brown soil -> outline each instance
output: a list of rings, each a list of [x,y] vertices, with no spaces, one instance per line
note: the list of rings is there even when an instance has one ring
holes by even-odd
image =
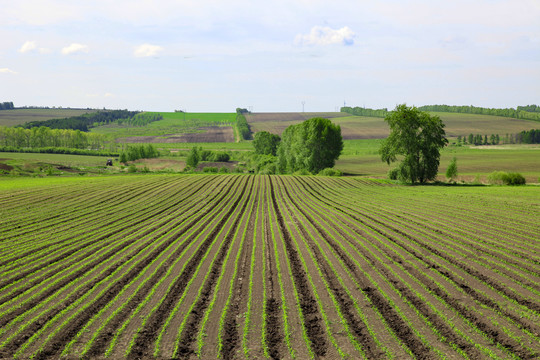
[[[310,289],[302,263],[296,249],[293,247],[291,236],[285,225],[284,220],[278,206],[275,194],[273,181],[270,182],[271,190],[272,203],[277,216],[279,225],[283,235],[293,274],[299,295],[300,305],[304,319],[307,334],[314,352],[318,356],[325,356],[328,346],[322,323],[322,319],[318,309],[317,303]]]
[[[231,161],[227,162],[202,162],[197,165],[197,170],[202,170],[207,167],[214,167],[218,168],[218,170],[222,167],[226,168],[230,171],[234,170],[236,166],[238,163],[238,161]]]
[[[204,143],[227,142],[234,142],[234,129],[230,126],[211,126],[207,127],[202,127],[198,129],[201,132],[191,133],[171,134],[160,136],[137,136],[121,138],[119,141],[127,143]]]
[[[431,359],[441,352],[450,358],[482,359],[490,351],[494,357],[531,359],[540,357],[540,303],[532,296],[539,291],[537,243],[529,240],[538,230],[536,206],[509,208],[510,213],[497,213],[498,198],[467,198],[467,206],[454,208],[458,200],[447,199],[451,204],[437,205],[436,199],[417,196],[422,188],[400,191],[364,180],[344,178],[326,180],[319,177],[192,176],[180,175],[126,179],[114,189],[115,197],[105,196],[110,190],[91,183],[82,188],[52,190],[46,194],[33,190],[0,193],[0,215],[9,227],[0,229],[0,269],[4,275],[0,282],[0,358],[12,358],[16,352],[20,358],[59,359],[66,345],[76,338],[66,359],[78,358],[97,330],[87,358],[102,359],[112,337],[124,322],[131,318],[109,358],[124,358],[132,338],[135,344],[126,358],[157,359],[171,358],[175,349],[179,358],[196,358],[197,336],[203,340],[200,358],[215,358],[221,344],[223,359],[243,358],[243,332],[247,331],[246,344],[249,358],[261,358],[265,349],[271,359],[306,358],[337,359],[337,348],[350,355],[358,351],[369,360],[389,357]],[[244,330],[248,301],[251,257],[256,243],[251,324]],[[459,213],[470,204],[482,204],[481,211],[461,220]],[[157,356],[152,355],[160,332],[165,331]],[[232,295],[227,314],[223,313],[231,284]],[[221,339],[217,334],[222,313],[225,320]],[[70,306],[85,294],[88,298],[79,306]],[[238,270],[234,279],[234,260],[239,253]],[[166,329],[165,322],[174,310],[178,310]],[[177,334],[180,322],[187,321],[182,334]],[[203,330],[202,320],[208,311],[209,320]],[[39,206],[39,211],[29,211],[28,204]],[[148,299],[151,290],[162,279],[161,283]],[[127,287],[141,272],[144,276]],[[180,341],[178,349],[174,348],[177,335]],[[142,301],[148,302],[135,313]]]
[[[292,121],[303,121],[315,117],[321,117],[329,119],[343,117],[351,116],[350,114],[337,112],[320,113],[306,112],[285,112],[281,113],[254,113],[246,114],[246,119],[248,123],[255,122],[259,122]]]
[[[12,166],[2,163],[0,163],[0,170],[9,171],[10,171],[14,168]]]

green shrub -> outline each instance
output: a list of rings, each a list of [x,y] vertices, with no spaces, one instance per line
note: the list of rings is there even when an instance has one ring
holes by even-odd
[[[186,165],[195,168],[200,160],[200,153],[197,147],[193,147],[189,152],[187,157],[186,160]]]
[[[341,176],[343,175],[341,171],[337,169],[333,168],[326,168],[322,170],[316,175],[321,176]]]
[[[228,153],[224,152],[217,152],[213,154],[212,159],[213,161],[218,162],[227,162],[230,160],[230,156]]]
[[[517,173],[508,173],[503,178],[503,182],[507,185],[525,185],[526,181],[526,180],[521,174]]]
[[[450,164],[447,169],[446,174],[446,178],[452,181],[456,178],[458,173],[457,166],[457,162],[456,157],[453,157],[453,158]]]
[[[387,174],[388,178],[391,180],[398,180],[399,172],[399,168],[394,168],[390,170],[389,170]]]
[[[509,173],[501,171],[496,171],[491,173],[488,177],[488,181],[490,184],[505,185],[524,185],[526,182],[525,178],[521,174],[517,173]]]
[[[228,168],[224,166],[222,166],[221,168],[220,166],[219,173],[228,173],[230,172]]]
[[[307,175],[313,175],[308,170],[304,169],[301,169],[296,171],[292,174],[294,175],[298,175],[302,176]]]
[[[216,167],[204,167],[203,170],[204,173],[216,173],[218,172],[218,168]]]
[[[213,158],[214,153],[210,150],[204,150],[200,149],[199,152],[200,161],[214,161]]]
[[[133,164],[131,164],[128,168],[128,173],[136,173],[137,171],[137,167]]]
[[[507,174],[506,172],[500,171],[495,171],[491,173],[490,173],[487,178],[489,184],[496,185],[502,185],[503,183],[503,176],[504,178]]]

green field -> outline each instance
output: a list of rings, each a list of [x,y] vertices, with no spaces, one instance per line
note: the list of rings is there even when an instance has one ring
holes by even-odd
[[[439,116],[446,125],[445,129],[448,137],[466,136],[471,133],[485,135],[498,134],[502,137],[506,134],[514,134],[526,130],[540,128],[540,122],[507,118],[496,116],[469,114],[435,112],[430,113]],[[313,117],[317,116],[331,115],[331,122],[341,125],[343,139],[377,139],[386,138],[389,133],[389,128],[385,121],[381,118],[357,116],[339,116],[328,113],[319,113],[322,115],[317,115],[317,113],[308,114]],[[275,113],[273,116],[269,113],[265,113],[259,118],[256,113],[247,118],[253,132],[262,131],[267,131],[278,134],[281,134],[288,126],[297,124],[303,120],[299,118],[299,113]]]
[[[540,145],[499,145],[495,146],[446,146],[441,153],[441,160],[439,168],[439,179],[444,181],[444,175],[451,160],[455,155],[457,159],[458,171],[458,180],[471,181],[478,176],[480,181],[486,182],[487,175],[494,171],[518,172],[525,176],[527,182],[537,183],[540,176]],[[385,177],[388,171],[398,164],[388,165],[382,162],[378,150],[381,142],[378,138],[369,140],[352,140],[346,141],[343,153],[336,163],[336,168],[349,174],[378,177]]]
[[[360,178],[226,175],[137,175],[81,178],[0,179],[0,273],[0,357],[4,359],[460,359],[537,359],[540,355],[540,292],[538,187],[408,186]]]
[[[20,125],[32,121],[43,121],[58,118],[65,118],[75,116],[79,116],[88,113],[94,112],[97,110],[75,109],[15,109],[11,110],[0,110],[0,126],[8,126],[8,127]]]
[[[102,134],[109,134],[118,139],[123,137],[144,136],[160,136],[172,134],[179,134],[186,133],[201,132],[201,127],[214,126],[233,126],[236,121],[236,113],[191,113],[169,112],[149,112],[152,114],[162,114],[163,120],[152,122],[144,127],[140,127],[114,124],[101,126],[92,129],[91,131]]]

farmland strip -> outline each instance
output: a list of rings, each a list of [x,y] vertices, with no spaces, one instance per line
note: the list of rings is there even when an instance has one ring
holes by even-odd
[[[271,177],[270,182],[271,196],[275,214],[276,214],[280,229],[283,235],[285,245],[287,249],[287,254],[289,258],[294,279],[297,286],[300,297],[300,305],[306,326],[306,330],[311,343],[311,346],[316,356],[325,356],[327,349],[327,343],[323,332],[323,328],[321,324],[321,317],[319,314],[317,304],[312,294],[311,294],[302,264],[296,250],[293,246],[290,234],[285,226],[284,221],[278,206],[275,194],[273,181]]]

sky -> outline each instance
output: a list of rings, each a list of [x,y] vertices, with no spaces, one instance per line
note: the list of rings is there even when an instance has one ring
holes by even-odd
[[[540,0],[265,0],[91,0],[0,0],[0,102],[13,101],[15,106],[43,106],[122,109],[151,111],[234,112],[238,106],[257,112],[314,111],[337,111],[342,105],[392,109],[402,103],[419,106],[432,104],[469,105],[501,108],[540,103]]]

